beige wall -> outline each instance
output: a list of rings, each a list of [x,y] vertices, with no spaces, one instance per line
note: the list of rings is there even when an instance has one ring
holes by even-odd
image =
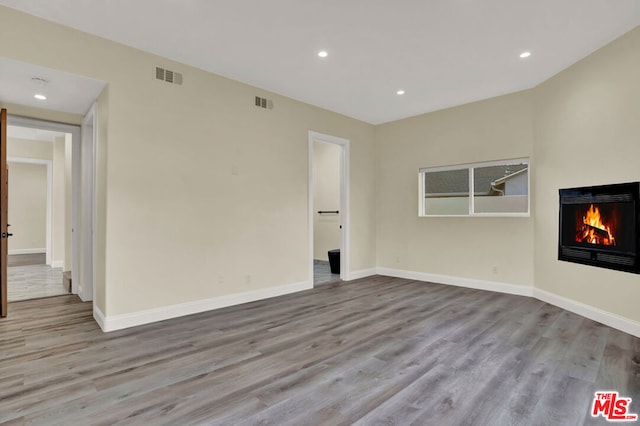
[[[558,188],[640,181],[640,169],[638,162],[640,155],[640,29],[639,27],[536,88],[535,92],[535,163],[533,167],[535,238],[535,280],[537,288],[640,322],[640,281],[637,275],[565,262],[557,261],[558,205]]]
[[[635,321],[640,321],[640,312],[635,301],[640,298],[638,275],[557,261],[558,209],[558,188],[606,184],[640,180],[639,168],[633,159],[640,157],[638,112],[640,108],[640,30],[639,27],[534,89],[382,125],[376,128],[378,239],[378,266],[389,268],[530,286]],[[530,156],[532,168],[531,193],[532,218],[417,218],[417,168],[526,156]]]
[[[82,117],[81,115],[33,107],[8,103],[0,99],[0,108],[6,108],[11,115],[33,118],[38,119],[55,122],[77,125],[81,124]],[[0,29],[0,32],[4,29]]]
[[[640,180],[633,159],[638,157],[639,109],[640,33],[637,29],[535,89],[407,119],[375,127],[168,60],[0,7],[0,32],[13,43],[0,44],[0,56],[96,78],[109,83],[98,100],[97,222],[96,306],[109,316],[129,313],[307,280],[307,131],[312,130],[351,140],[351,267],[354,272],[376,266],[539,288],[638,321],[640,313],[633,305],[640,293],[636,275],[556,261],[558,187]],[[420,167],[531,156],[532,174],[532,218],[417,218],[417,175]],[[184,73],[184,86],[174,86],[152,79],[156,64]],[[269,111],[252,106],[255,95],[273,99],[275,108]],[[577,166],[598,159],[600,167]]]
[[[318,214],[318,210],[340,210],[340,171],[342,147],[339,145],[315,141],[313,145],[313,160],[314,210],[313,214],[314,220],[314,259],[328,261],[328,250],[341,248],[340,214]]]
[[[14,234],[9,241],[9,251],[22,250],[37,250],[44,253],[46,246],[47,191],[47,166],[43,164],[35,164],[11,162],[8,164],[9,176],[9,201],[8,220],[11,225],[10,232]]]
[[[51,247],[50,260],[54,266],[63,266],[65,258],[65,235],[66,231],[65,216],[65,154],[65,141],[63,137],[58,138],[55,142],[14,138],[9,135],[7,146],[8,158],[13,158],[37,160],[46,160],[51,162],[52,179],[51,196],[52,209],[51,226]],[[37,193],[43,197],[40,203],[44,203],[45,209],[45,221],[40,225],[45,226],[44,236],[46,237],[46,173],[45,175],[45,190],[44,195]],[[12,245],[14,249],[24,245],[13,238]],[[38,248],[46,248],[46,240]],[[10,208],[14,198],[10,198]],[[46,165],[41,167],[46,171]],[[13,183],[17,184],[14,176]],[[20,191],[25,189],[18,187]],[[25,232],[21,229],[20,233]]]
[[[99,100],[97,265],[96,304],[107,316],[134,312],[242,292],[308,281],[307,184],[307,137],[309,129],[351,140],[351,270],[374,268],[376,252],[374,202],[375,192],[373,132],[371,125],[230,80],[8,9],[0,6],[0,29],[11,42],[0,45],[0,56],[96,78],[109,83]],[[184,84],[178,87],[152,78],[156,64],[184,73]],[[254,107],[255,95],[274,100],[273,111]]]
[[[10,230],[14,235],[9,242],[9,250],[27,250],[38,249],[45,253],[46,245],[47,189],[47,168],[45,164],[9,163],[9,222],[12,226]],[[53,157],[53,146],[52,142],[15,138],[8,134],[7,143],[7,157],[11,158],[31,160],[44,160],[51,161]]]
[[[45,160],[53,160],[53,145],[51,142],[43,141],[14,138],[8,135],[7,142],[7,158],[25,158]]]
[[[429,217],[418,217],[418,172],[419,168],[525,157],[531,157],[533,153],[532,98],[530,92],[521,92],[390,123],[376,127],[378,258],[378,266],[388,268],[528,286],[533,286],[533,218]]]

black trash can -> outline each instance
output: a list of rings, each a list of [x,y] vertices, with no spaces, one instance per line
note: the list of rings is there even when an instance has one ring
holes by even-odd
[[[334,274],[340,274],[340,249],[334,249],[328,251],[328,255],[331,273]]]

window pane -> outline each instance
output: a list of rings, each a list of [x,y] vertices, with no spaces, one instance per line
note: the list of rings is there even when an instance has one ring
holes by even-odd
[[[425,172],[424,177],[425,194],[424,205],[425,215],[465,215],[469,214],[469,169],[465,169],[430,172]]]
[[[510,164],[496,166],[478,167],[474,168],[474,213],[528,213],[528,164],[521,162],[515,162]]]

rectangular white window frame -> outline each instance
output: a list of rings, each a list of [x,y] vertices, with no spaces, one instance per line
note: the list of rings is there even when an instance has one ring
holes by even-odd
[[[420,168],[418,177],[419,199],[418,205],[419,209],[418,213],[419,217],[530,217],[530,195],[531,165],[529,157],[523,157],[521,158],[507,159],[501,160],[434,167]],[[512,164],[526,164],[526,211],[516,212],[486,212],[476,211],[476,204],[475,200],[476,196],[474,192],[475,184],[475,175],[474,170],[487,167],[514,165]],[[426,206],[428,197],[426,193],[425,182],[425,175],[434,172],[457,171],[460,170],[468,170],[468,210],[466,213],[438,214],[428,213]]]

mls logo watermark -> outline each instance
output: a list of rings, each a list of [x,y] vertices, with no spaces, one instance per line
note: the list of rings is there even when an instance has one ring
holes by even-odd
[[[603,416],[607,421],[618,422],[629,422],[638,420],[638,415],[633,413],[629,413],[631,398],[620,397],[618,391],[598,391],[595,394],[591,410],[591,416],[594,417]]]

